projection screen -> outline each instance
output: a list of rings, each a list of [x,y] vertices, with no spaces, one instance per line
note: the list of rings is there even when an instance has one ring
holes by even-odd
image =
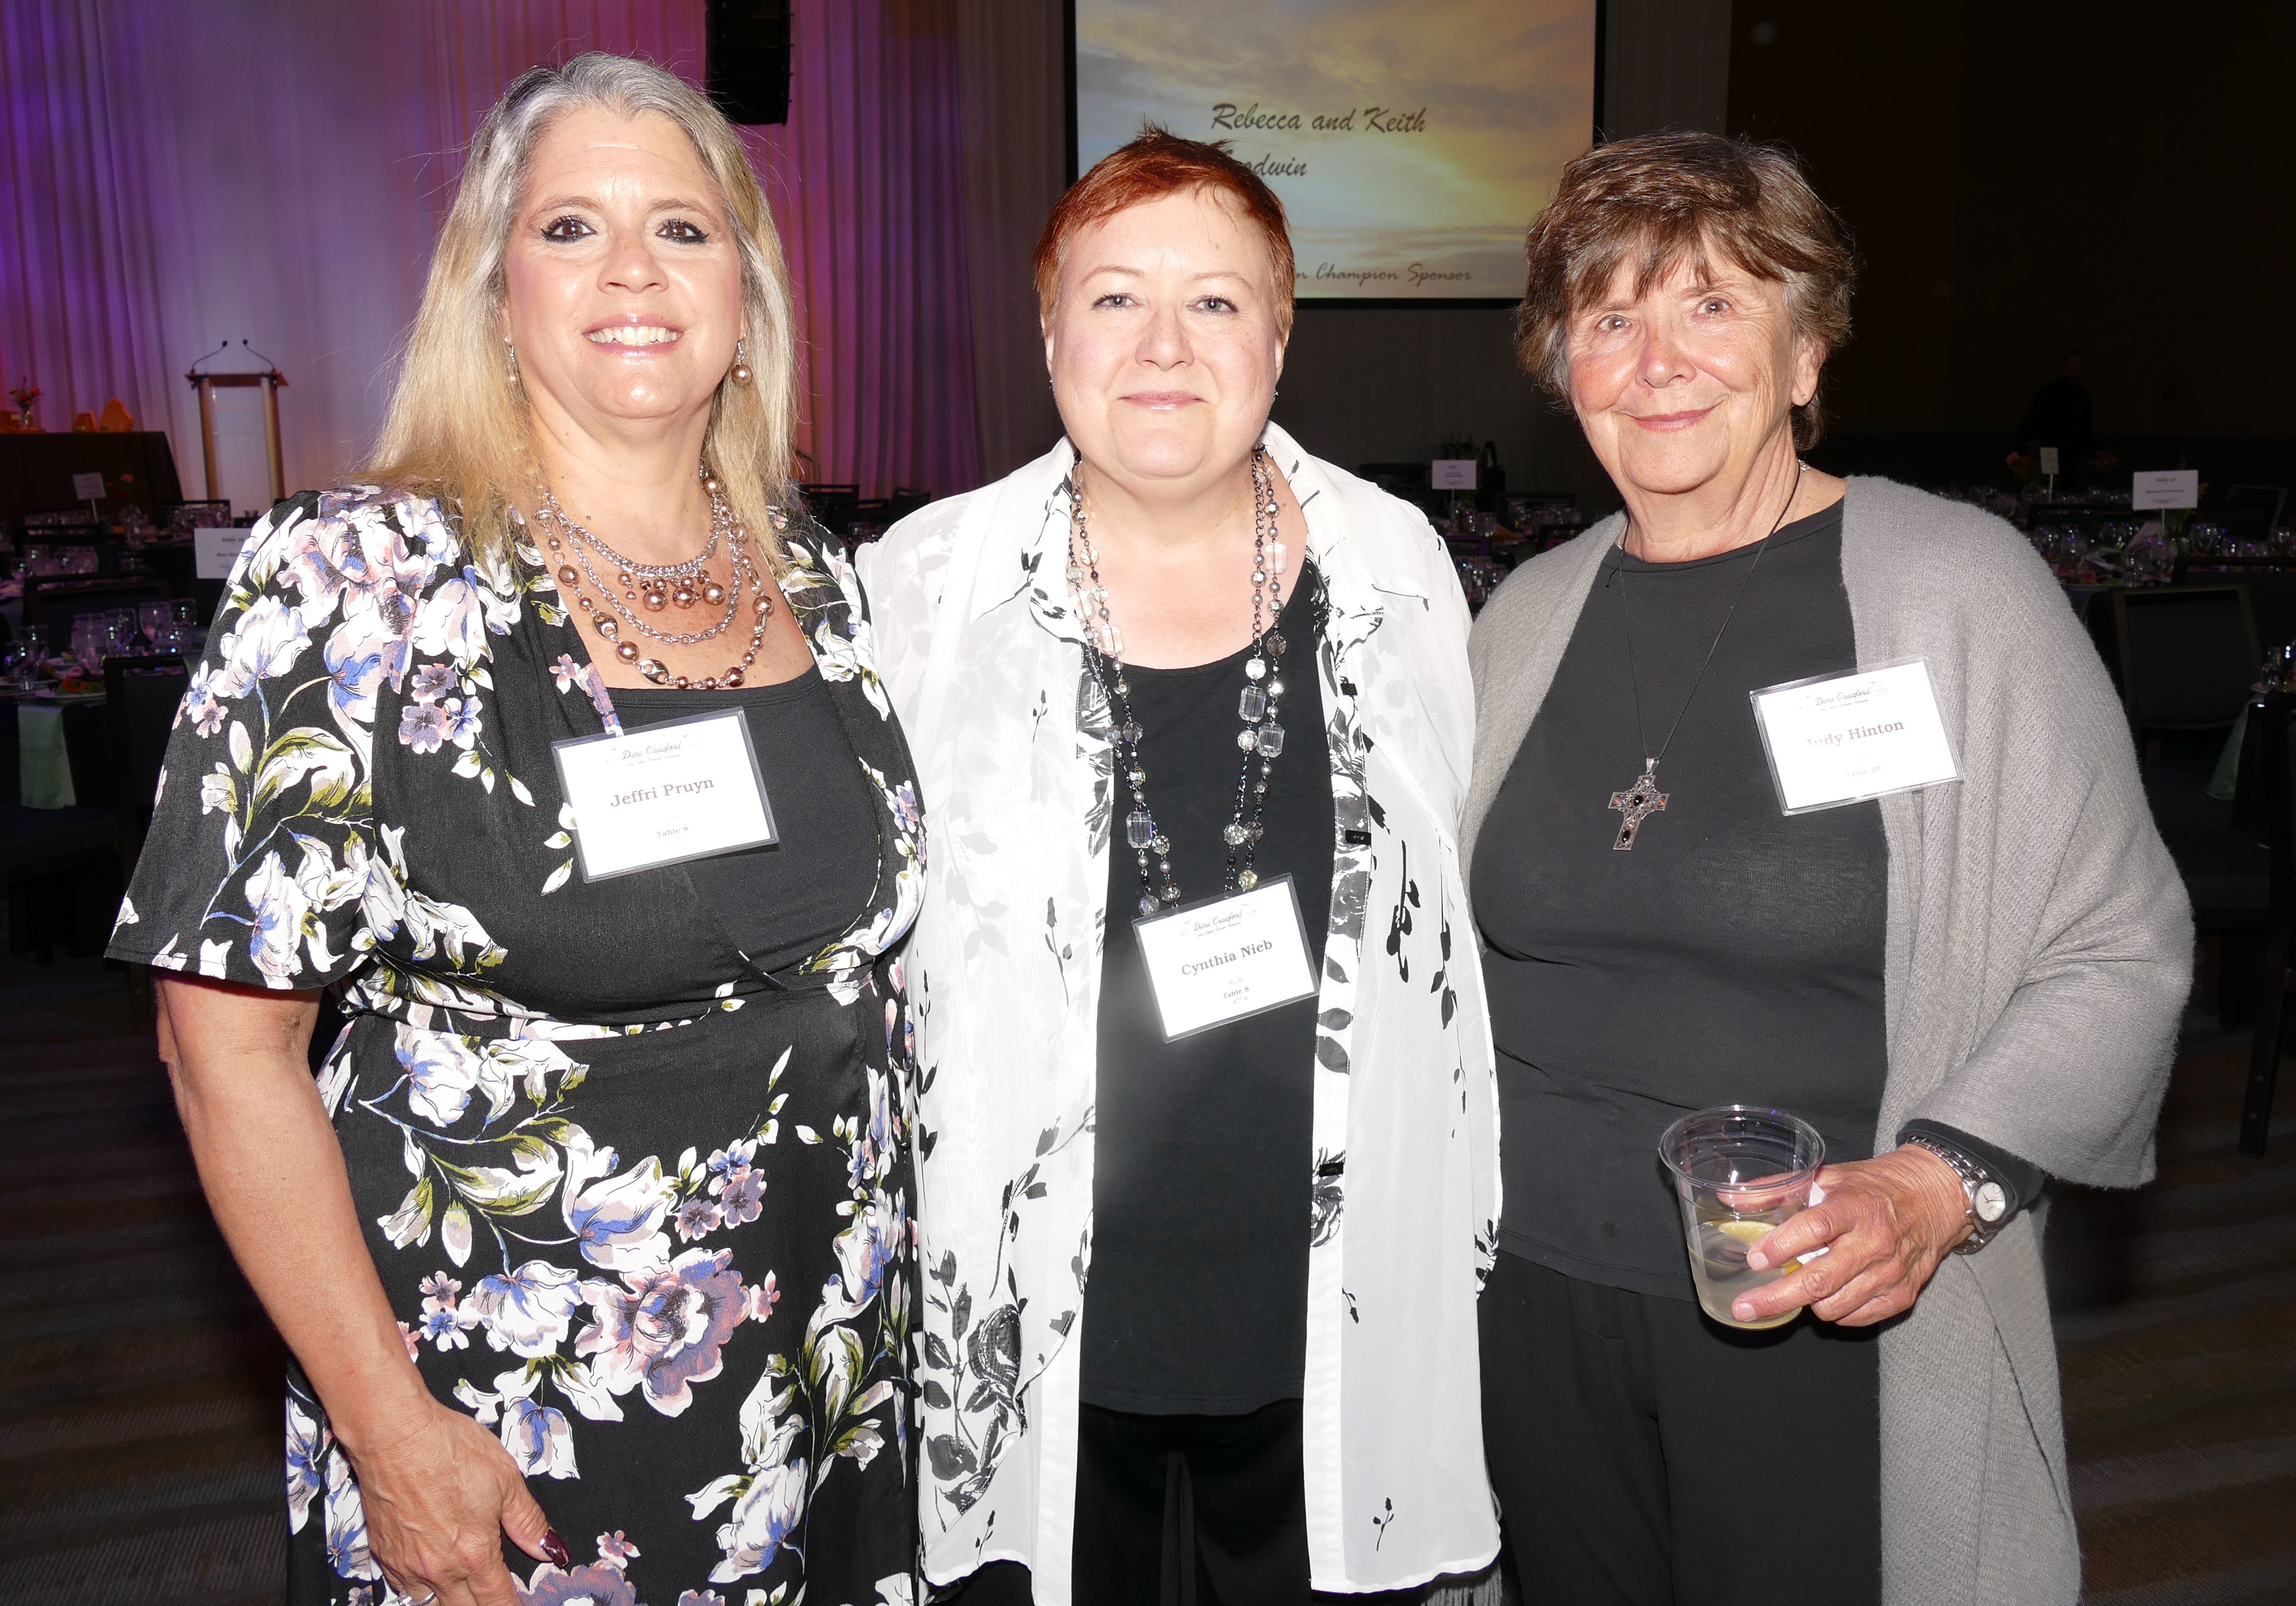
[[[1192,138],[1230,141],[1232,152],[1265,177],[1288,209],[1301,300],[1515,301],[1521,296],[1522,233],[1551,193],[1561,166],[1592,143],[1598,0],[1073,0],[1074,171],[1080,173],[1152,122]]]

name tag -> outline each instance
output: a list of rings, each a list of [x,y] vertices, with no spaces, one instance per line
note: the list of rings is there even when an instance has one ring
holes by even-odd
[[[583,878],[592,881],[778,841],[771,811],[742,710],[726,709],[653,725],[634,733],[570,740],[553,744],[562,785],[575,818],[576,846]]]
[[[1292,878],[1285,875],[1243,892],[1137,919],[1133,922],[1168,1039],[1172,1041],[1315,995],[1318,987]]]
[[[1924,659],[1911,659],[1849,674],[1817,677],[1755,691],[1751,695],[1783,812],[1790,816],[1959,779],[1958,769],[1939,709]]]

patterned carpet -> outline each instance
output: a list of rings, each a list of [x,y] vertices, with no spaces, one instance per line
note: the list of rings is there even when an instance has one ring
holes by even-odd
[[[278,1378],[282,1350],[206,1217],[168,1089],[119,976],[86,959],[45,969],[0,957],[0,1104],[9,1114],[0,1191],[0,1602],[9,1606],[277,1606],[283,1567]],[[2063,1360],[2069,1433],[2093,1606],[2296,1606],[2296,1067],[2289,1070],[2269,1159],[2248,1160],[2233,1145],[2246,1042],[2199,1024],[2188,1037],[2164,1122],[2161,1182],[2136,1195],[2067,1191],[2053,1209],[2048,1249]]]

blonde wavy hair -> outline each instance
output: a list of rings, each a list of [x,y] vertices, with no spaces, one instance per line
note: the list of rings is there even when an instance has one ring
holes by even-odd
[[[534,67],[512,83],[473,135],[462,179],[434,252],[420,310],[408,337],[386,420],[361,479],[440,499],[459,509],[466,540],[480,557],[508,567],[516,514],[530,510],[536,470],[529,414],[518,389],[508,384],[501,338],[506,244],[523,196],[533,150],[548,125],[568,111],[594,107],[626,117],[659,113],[685,132],[731,216],[741,267],[745,351],[753,379],[746,385],[721,378],[712,405],[703,457],[723,483],[730,511],[781,568],[773,511],[794,504],[790,474],[796,414],[795,339],[786,265],[764,195],[737,134],[708,99],[663,68],[630,57],[588,52],[558,67]]]

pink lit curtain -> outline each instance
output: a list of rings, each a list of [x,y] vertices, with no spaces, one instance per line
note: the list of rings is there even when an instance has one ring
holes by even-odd
[[[201,494],[197,414],[184,368],[226,340],[234,348],[217,367],[260,367],[266,356],[291,379],[281,406],[290,487],[331,483],[364,453],[386,405],[390,358],[413,314],[464,140],[506,82],[527,66],[594,48],[646,55],[699,82],[703,46],[701,0],[425,0],[405,5],[311,5],[300,0],[4,0],[0,30],[0,374],[42,387],[41,422],[53,430],[118,395],[145,426],[169,431],[187,496]],[[783,234],[800,304],[806,476],[882,494],[898,486],[959,491],[1048,446],[1032,318],[1013,313],[1013,240],[1033,232],[1057,191],[1059,0],[798,0],[791,124],[744,131]],[[1018,21],[1023,47],[1015,53],[989,37]],[[972,279],[983,271],[1005,282],[977,301]],[[1017,125],[996,112],[998,102],[1028,110]]]

